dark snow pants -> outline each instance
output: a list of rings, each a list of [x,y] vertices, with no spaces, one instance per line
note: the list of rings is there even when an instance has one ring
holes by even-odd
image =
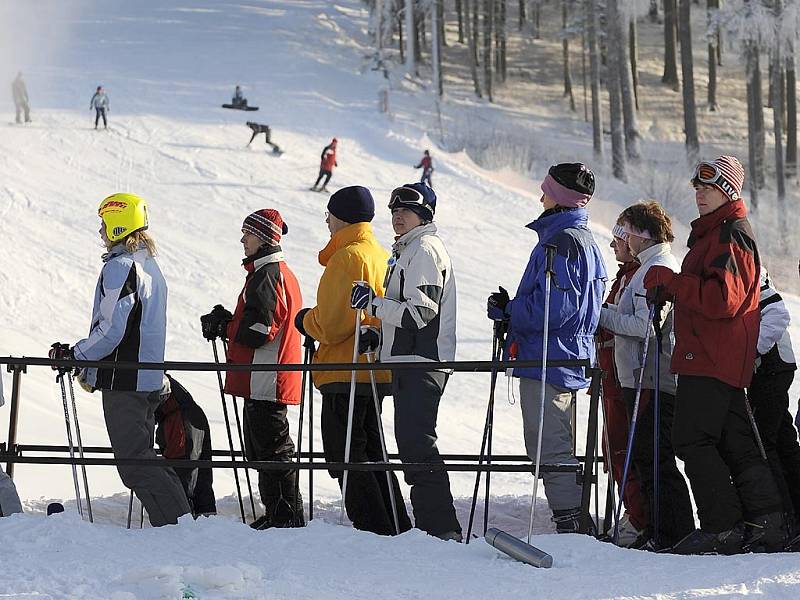
[[[674,418],[675,398],[672,394],[659,393],[659,486],[658,503],[659,529],[657,538],[659,547],[671,547],[695,529],[692,507],[687,484],[677,466],[671,438]],[[647,499],[646,508],[647,531],[654,537],[653,518],[656,501],[654,479],[654,415],[653,390],[642,389],[639,412],[637,419],[632,454],[632,465]],[[623,394],[629,415],[633,414],[636,391],[625,387]]]
[[[789,520],[792,526],[797,526],[791,519],[800,516],[800,446],[789,409],[789,391],[794,375],[793,370],[770,374],[755,374],[748,392],[751,405],[773,475],[780,491],[785,513],[791,516]]]
[[[96,108],[95,130],[98,126],[101,116],[103,121],[104,127],[108,128],[107,127],[106,108]]]
[[[323,188],[326,187],[330,180],[332,175],[332,171],[320,170],[319,175],[313,187],[316,188],[318,187],[320,182],[324,176],[325,180],[322,186]]]
[[[102,390],[102,399],[105,422],[115,459],[158,459],[153,447],[154,440],[155,410],[162,401],[158,391],[150,392],[116,391]],[[151,523],[154,527],[176,523],[179,517],[190,512],[190,506],[180,481],[174,470],[169,467],[161,468],[135,465],[125,466],[119,465],[117,469],[125,486],[133,490],[147,511]]]
[[[432,187],[431,177],[432,175],[433,169],[423,169],[422,175],[419,183],[424,183],[428,185],[428,187]]]
[[[279,461],[291,463],[295,454],[295,447],[289,432],[289,425],[287,419],[287,406],[275,401],[244,399],[243,418],[245,453],[247,460],[262,461]],[[269,526],[281,527],[300,526],[304,524],[302,496],[297,486],[297,469],[290,470],[258,470],[258,485],[262,504],[264,505]]]
[[[436,445],[436,424],[440,399],[449,376],[440,372],[425,372],[417,370],[393,370],[392,381],[392,394],[394,398],[395,418],[395,435],[400,458],[404,462],[439,464],[443,462]],[[404,472],[405,480],[411,487],[411,499],[416,527],[434,536],[455,531],[461,533],[461,527],[456,517],[447,471],[409,471]]]
[[[744,390],[729,385],[715,378],[702,376],[679,375],[672,438],[676,455],[685,462],[685,471],[689,479],[697,508],[701,529],[715,534],[732,529],[738,522],[746,518],[753,518],[782,510],[780,495],[769,467],[761,458],[746,411]]]
[[[368,531],[382,535],[394,535],[395,531],[390,494],[385,471],[349,471],[345,506],[347,514],[356,529]],[[383,462],[377,416],[371,392],[367,395],[357,393],[355,397],[351,439],[350,462]],[[322,438],[325,457],[327,462],[344,462],[349,401],[349,393],[322,393]],[[407,531],[412,527],[396,475],[390,472],[396,504],[400,533]],[[343,471],[330,471],[330,475],[342,485]]]

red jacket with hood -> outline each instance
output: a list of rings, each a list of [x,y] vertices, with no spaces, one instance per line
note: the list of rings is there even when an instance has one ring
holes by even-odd
[[[675,329],[676,345],[672,356],[671,371],[678,374],[713,377],[737,388],[748,387],[753,373],[760,322],[759,299],[759,281],[760,259],[743,200],[729,202],[718,209],[693,221],[688,243],[689,251],[683,261],[681,271],[668,286],[668,291],[675,295]]]
[[[323,149],[321,156],[321,161],[320,170],[325,171],[332,171],[337,164],[336,153],[337,142],[335,138],[331,143]]]
[[[227,331],[229,341],[227,363],[274,364],[302,363],[300,334],[293,325],[296,314],[302,306],[302,297],[298,281],[285,262],[280,246],[268,247],[264,246],[254,255],[245,259],[243,263],[247,276],[232,319],[228,324]],[[231,395],[258,400],[270,400],[289,405],[300,404],[302,374],[298,372],[242,371],[230,371],[226,373],[225,391]]]

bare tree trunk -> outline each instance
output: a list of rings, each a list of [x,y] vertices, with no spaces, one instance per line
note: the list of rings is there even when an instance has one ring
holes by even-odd
[[[677,11],[677,0],[663,0],[664,12],[664,70],[661,82],[670,85],[676,92],[679,88],[679,84],[677,70],[677,52],[676,33]]]
[[[607,13],[608,34],[606,37],[608,46],[607,65],[607,76],[606,81],[609,93],[610,120],[612,151],[612,170],[614,177],[623,181],[627,181],[626,170],[626,159],[625,136],[622,112],[621,75],[620,71],[627,68],[625,61],[621,61],[618,47],[622,42],[616,32],[619,22],[616,9],[616,0],[607,0]]]
[[[572,86],[572,82],[569,57],[569,41],[567,36],[568,12],[568,7],[567,2],[570,0],[561,0],[562,10],[562,52],[563,66],[564,88],[564,97],[569,97],[570,108],[574,113],[576,110],[575,101]]]
[[[458,42],[463,44],[465,40],[464,23],[464,3],[469,0],[455,0],[456,4],[457,19],[458,27]]]
[[[464,15],[465,31],[469,47],[469,56],[470,70],[474,86],[475,93],[478,98],[482,97],[481,87],[478,75],[477,29],[470,17],[470,12],[475,15],[478,9],[477,4],[477,0],[462,0],[464,5]]]
[[[541,15],[541,0],[534,0],[533,9],[533,14],[534,30],[533,35],[535,39],[539,39],[541,36],[541,25],[540,21]]]
[[[794,45],[791,43],[787,49],[786,63],[786,85],[787,93],[786,97],[787,113],[786,168],[786,174],[787,178],[794,178],[797,174],[797,105]]]
[[[400,56],[400,62],[405,64],[404,51],[403,27],[403,20],[398,13],[398,44]]]
[[[439,9],[440,5],[443,0],[432,0],[433,4],[431,12],[431,26],[432,38],[431,42],[432,56],[433,83],[436,89],[437,95],[441,97],[443,94],[443,87],[441,63],[441,30],[439,21],[440,15]]]
[[[607,0],[609,53],[615,52],[618,69],[616,73],[619,78],[619,85],[624,122],[624,128],[625,146],[627,158],[631,160],[636,160],[640,158],[638,129],[634,99],[632,78],[628,56],[628,41],[627,36],[628,28],[619,9],[618,0]],[[609,70],[609,78],[613,71]]]
[[[716,98],[717,84],[717,53],[714,41],[717,35],[713,34],[709,37],[709,42],[707,47],[708,53],[708,77],[707,102],[709,111],[716,111],[718,107]],[[719,9],[719,0],[707,0],[707,17],[708,27],[711,28],[712,19],[715,10]],[[715,24],[714,29],[718,28]]]
[[[648,14],[649,18],[652,23],[657,23],[659,18],[658,7],[658,0],[650,0],[650,2]]]
[[[526,0],[519,0],[518,5],[518,29],[522,30],[526,22]]]
[[[587,73],[586,66],[586,34],[587,26],[584,13],[584,18],[581,30],[581,73],[583,97],[584,121],[589,122],[588,109]],[[587,0],[583,0],[585,14]]]
[[[781,213],[785,213],[785,174],[783,148],[783,124],[784,102],[783,75],[783,64],[782,43],[779,36],[774,43],[771,54],[772,74],[770,86],[773,90],[773,118],[776,185],[778,207]],[[779,23],[783,16],[783,0],[774,0],[773,9],[776,19]]]
[[[446,32],[446,24],[444,8],[444,0],[434,0],[437,4],[437,13],[439,32],[440,48],[447,47]]]
[[[405,64],[407,71],[412,75],[417,76],[417,51],[415,41],[416,34],[414,0],[405,0],[405,21],[406,37]]]
[[[507,44],[506,33],[507,11],[507,0],[499,0],[499,6],[497,26],[499,46],[499,57],[497,70],[499,74],[500,81],[505,82],[507,78]]]
[[[630,18],[629,27],[629,49],[630,65],[632,77],[632,84],[636,110],[639,110],[639,86],[638,63],[638,38],[636,20],[635,16]]]
[[[587,34],[588,40],[590,63],[591,96],[592,116],[593,148],[595,158],[600,158],[603,153],[603,141],[602,120],[600,106],[600,61],[597,37],[597,0],[586,0],[588,30]]]
[[[748,113],[748,158],[750,173],[750,192],[752,205],[754,210],[758,208],[758,190],[764,186],[765,139],[761,89],[761,82],[759,60],[759,50],[756,42],[751,40],[745,43],[747,93]]]
[[[492,57],[492,37],[494,6],[495,0],[483,0],[483,23],[484,45],[484,86],[486,90],[486,95],[489,102],[493,102],[493,83],[492,79],[493,75],[492,68],[493,64]]]
[[[691,29],[690,20],[691,0],[679,0],[679,11],[678,26],[680,42],[683,98],[684,125],[687,155],[691,163],[696,161],[699,154],[699,144],[697,126],[694,80]]]

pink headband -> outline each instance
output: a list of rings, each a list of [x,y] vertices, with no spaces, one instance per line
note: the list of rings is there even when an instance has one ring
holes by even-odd
[[[592,196],[568,188],[558,183],[549,173],[543,181],[541,185],[541,189],[544,193],[555,201],[560,206],[575,208],[584,207]]]
[[[643,239],[652,240],[653,238],[650,233],[645,230],[640,230],[634,227],[627,222],[623,227],[623,231],[628,235],[634,235]]]

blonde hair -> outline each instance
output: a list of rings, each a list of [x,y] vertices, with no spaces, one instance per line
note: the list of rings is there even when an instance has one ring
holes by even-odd
[[[156,256],[157,252],[155,241],[143,230],[139,230],[126,237],[123,242],[125,244],[127,252],[134,253],[143,244],[151,256]]]

